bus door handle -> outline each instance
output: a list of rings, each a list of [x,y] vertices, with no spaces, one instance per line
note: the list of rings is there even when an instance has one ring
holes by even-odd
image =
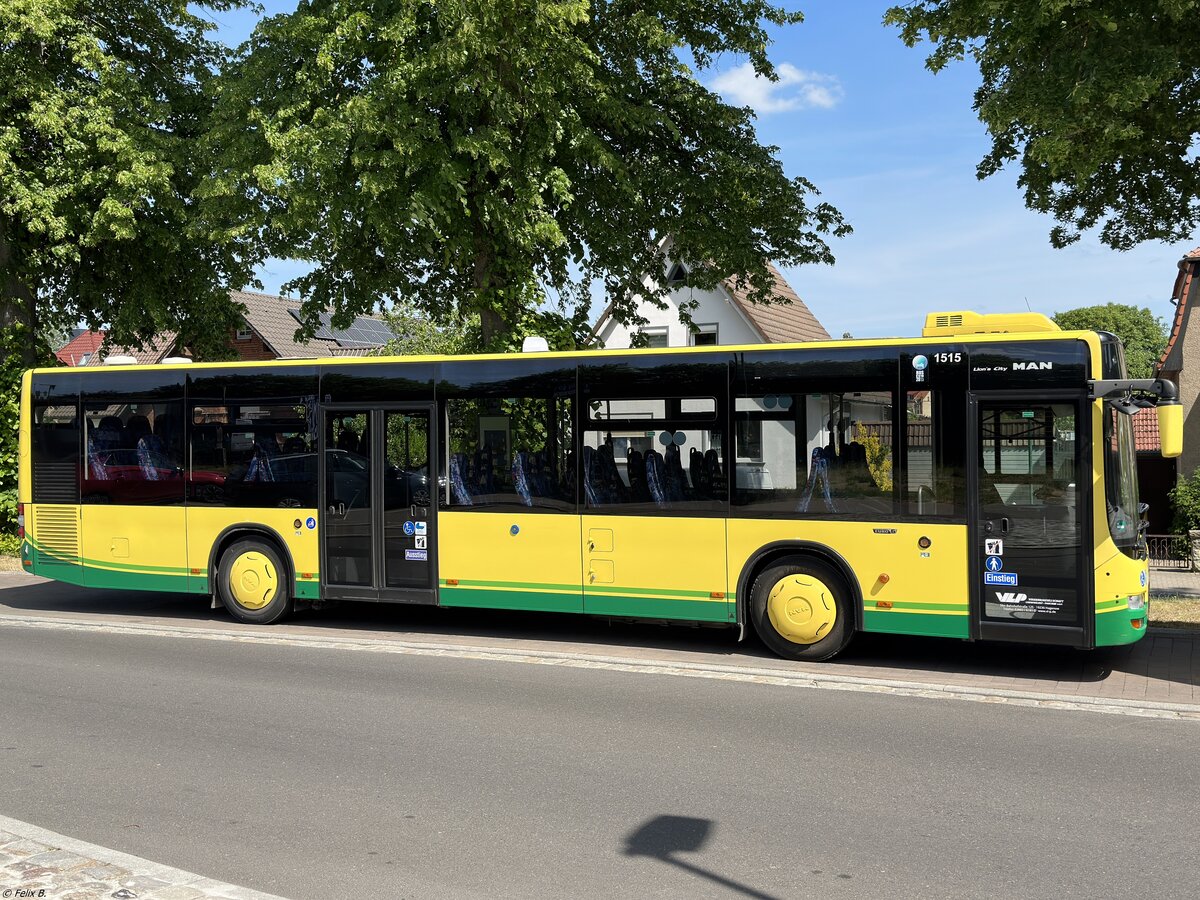
[[[1000,519],[1001,529],[1001,534],[1006,535],[1009,533],[1010,526],[1010,522],[1008,517],[1003,517]]]
[[[330,516],[334,516],[345,517],[346,512],[344,503],[338,503],[337,506],[329,505],[328,512]]]

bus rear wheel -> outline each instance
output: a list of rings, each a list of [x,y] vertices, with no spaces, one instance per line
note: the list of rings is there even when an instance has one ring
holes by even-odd
[[[217,573],[218,591],[223,604],[230,614],[239,621],[255,624],[270,624],[280,620],[290,613],[293,605],[287,582],[286,569],[274,547],[263,541],[248,539],[235,542],[222,554]]]
[[[844,649],[853,635],[853,612],[850,606],[850,593],[838,571],[822,561],[805,557],[793,557],[770,566],[761,572],[754,581],[751,594],[751,615],[756,630],[762,640],[772,651],[785,658],[809,661],[828,660]]]

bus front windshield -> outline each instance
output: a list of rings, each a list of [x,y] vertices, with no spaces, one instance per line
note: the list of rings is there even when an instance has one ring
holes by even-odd
[[[1136,461],[1132,416],[1119,412],[1110,404],[1106,404],[1104,438],[1106,497],[1110,532],[1118,548],[1127,555],[1138,558],[1141,554]]]

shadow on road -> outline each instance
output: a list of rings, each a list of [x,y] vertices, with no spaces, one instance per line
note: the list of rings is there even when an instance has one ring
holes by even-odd
[[[624,852],[627,856],[653,858],[745,896],[765,900],[776,900],[775,896],[765,893],[677,857],[681,853],[699,853],[709,839],[715,823],[709,819],[668,815],[661,815],[649,820],[627,836]]]
[[[1200,657],[1200,645],[1193,636],[1152,631],[1147,638],[1132,646],[1085,652],[1062,647],[979,642],[861,633],[833,664],[818,664],[819,668],[844,675],[930,680],[931,675],[998,679],[1015,689],[1037,682],[1036,689],[1044,689],[1047,682],[1081,685],[1102,682],[1116,672],[1151,677],[1193,685],[1200,684],[1200,667],[1189,662]],[[785,666],[752,635],[739,644],[733,629],[620,621],[566,614],[457,609],[366,603],[345,603],[318,611],[300,611],[287,622],[289,631],[325,636],[340,632],[367,631],[410,637],[489,638],[533,643],[582,645],[619,656],[622,650],[662,650],[687,653],[692,661],[706,658],[752,665]],[[194,622],[238,628],[222,609],[212,609],[206,596],[90,589],[18,575],[0,577],[0,612],[73,614],[128,618],[148,617],[178,623]],[[813,664],[794,664],[812,670]]]

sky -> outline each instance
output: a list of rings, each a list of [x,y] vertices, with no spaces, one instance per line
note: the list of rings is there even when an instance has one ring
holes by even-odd
[[[1111,251],[1091,235],[1063,251],[1051,247],[1048,236],[1054,220],[1025,209],[1014,168],[979,182],[975,167],[991,146],[986,131],[971,109],[980,74],[971,62],[960,63],[934,76],[923,67],[927,47],[905,48],[896,31],[881,24],[888,0],[806,0],[786,7],[804,12],[804,23],[774,30],[770,55],[781,77],[777,84],[756,80],[743,59],[726,55],[698,77],[728,101],[756,109],[759,140],[775,147],[787,175],[805,177],[847,218],[855,233],[831,243],[837,263],[782,269],[786,278],[832,336],[868,337],[918,334],[926,312],[968,309],[983,313],[1036,311],[1046,314],[1110,301],[1146,306],[1169,324],[1173,311],[1170,298],[1178,260],[1200,242],[1200,235],[1181,244],[1146,243],[1128,252]],[[249,36],[259,14],[241,10],[212,15],[222,39],[235,45]],[[272,259],[257,273],[267,293],[278,293],[281,284],[305,271],[303,263]],[[294,10],[296,0],[266,0],[265,15]]]

